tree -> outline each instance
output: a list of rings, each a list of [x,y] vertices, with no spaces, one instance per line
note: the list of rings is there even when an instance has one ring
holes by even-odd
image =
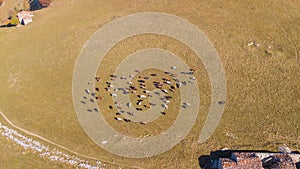
[[[44,8],[48,7],[50,5],[51,1],[52,0],[38,0],[40,5]]]

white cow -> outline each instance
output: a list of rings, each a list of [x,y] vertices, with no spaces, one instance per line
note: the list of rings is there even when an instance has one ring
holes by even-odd
[[[139,98],[146,98],[146,96],[144,95],[138,95]]]

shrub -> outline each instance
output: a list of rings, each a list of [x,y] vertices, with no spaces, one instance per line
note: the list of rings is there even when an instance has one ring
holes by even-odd
[[[3,0],[0,0],[0,7],[3,3]]]
[[[16,15],[14,15],[10,18],[10,22],[9,25],[14,26],[18,25],[19,24],[19,20]]]

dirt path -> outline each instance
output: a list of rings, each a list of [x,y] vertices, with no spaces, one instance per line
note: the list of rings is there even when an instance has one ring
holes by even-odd
[[[125,164],[116,163],[108,161],[94,157],[88,156],[74,151],[66,147],[53,142],[41,136],[28,131],[22,128],[17,126],[10,121],[4,114],[1,110],[0,113],[0,114],[7,123],[16,129],[17,129],[22,132],[27,134],[28,135],[35,137],[48,143],[54,146],[58,147],[62,149],[78,156],[84,158],[92,160],[99,160],[99,161],[114,165],[119,166],[133,168],[137,168],[142,169],[142,167],[134,166],[125,165]]]

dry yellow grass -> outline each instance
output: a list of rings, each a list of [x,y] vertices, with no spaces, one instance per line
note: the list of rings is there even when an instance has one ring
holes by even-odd
[[[12,143],[9,139],[8,141],[5,137],[1,137],[0,140],[1,157],[0,158],[1,161],[0,168],[9,168],[13,169],[22,168],[35,168],[36,165],[40,168],[50,169],[51,168],[69,168],[70,166],[64,164],[53,162],[37,157],[37,154],[34,154],[30,151],[26,151],[21,147],[19,145]]]
[[[300,69],[296,62],[294,46],[286,38],[290,38],[298,47],[300,43],[300,26],[299,1],[294,0],[265,2],[256,0],[252,1],[192,1],[88,1],[80,0],[74,1],[62,0],[53,2],[52,6],[35,13],[34,22],[20,29],[6,28],[0,29],[0,109],[17,125],[81,153],[128,165],[135,165],[147,168],[199,168],[197,157],[223,147],[246,149],[261,149],[276,150],[278,142],[286,143],[293,149],[299,149],[300,135]],[[154,157],[143,159],[131,159],[115,156],[105,151],[93,143],[82,130],[73,107],[71,90],[73,69],[77,58],[82,47],[92,34],[102,26],[115,18],[129,14],[150,11],[169,13],[176,15],[189,21],[201,29],[208,37],[217,49],[223,63],[227,80],[227,103],[221,122],[212,137],[204,144],[198,146],[197,139],[207,114],[210,101],[210,96],[208,78],[204,68],[200,64],[198,76],[201,101],[201,105],[196,125],[192,129],[190,133],[182,142],[166,153]],[[176,52],[192,64],[198,65],[199,61],[193,63],[192,53],[181,44],[171,39],[152,35],[152,41],[147,37],[136,37],[123,42],[124,44],[115,48],[116,55],[111,55],[106,57],[124,57],[126,53],[136,50],[140,47],[155,46],[164,48]],[[7,166],[12,165],[15,160],[24,168],[29,168],[35,165],[43,169],[45,165],[38,157],[29,155],[16,160],[13,156],[7,156]],[[115,62],[107,60],[104,64],[113,70]],[[250,47],[246,44],[253,41],[260,43],[259,47]],[[1,155],[9,154],[7,149],[1,149]],[[228,137],[225,133],[233,133],[238,138]],[[8,143],[1,141],[1,147]],[[20,153],[16,147],[14,154]],[[161,39],[161,44],[157,43],[157,39]],[[26,163],[31,159],[33,163]]]

